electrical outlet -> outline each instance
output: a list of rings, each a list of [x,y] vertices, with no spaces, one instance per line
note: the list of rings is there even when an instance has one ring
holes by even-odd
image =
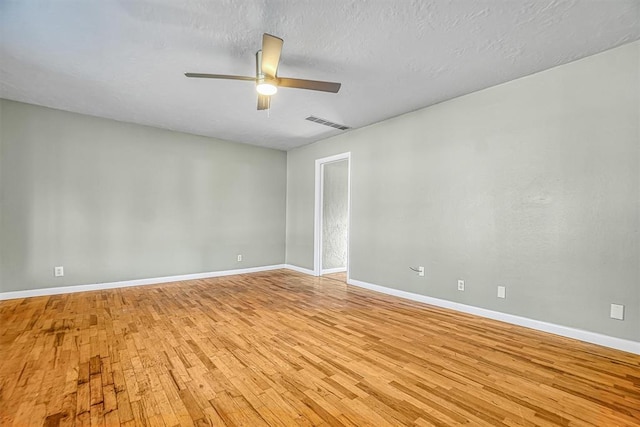
[[[64,276],[64,270],[63,266],[57,266],[59,267],[54,267],[54,276],[56,277],[60,277]]]
[[[240,262],[242,261],[242,256],[243,255],[239,254],[237,256],[237,261]]]
[[[457,289],[460,291],[464,291],[465,289],[465,284],[464,280],[458,280]]]
[[[505,286],[498,286],[497,289],[497,297],[500,298],[506,298],[506,290]]]
[[[418,269],[418,276],[419,276],[423,277],[425,274],[425,268],[423,266],[419,266]]]
[[[610,313],[610,317],[617,320],[624,320],[624,305],[615,304],[611,304]]]

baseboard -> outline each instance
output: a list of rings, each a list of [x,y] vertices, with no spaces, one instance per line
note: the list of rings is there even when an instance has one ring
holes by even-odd
[[[142,279],[103,283],[36,289],[21,291],[0,292],[0,300],[16,299],[21,298],[41,296],[61,294],[109,289],[135,286],[152,285],[164,283],[226,276],[266,271],[285,268],[284,264],[274,265],[210,272]]]
[[[346,267],[339,267],[337,268],[323,269],[321,273],[322,274],[329,274],[345,272],[347,271]]]
[[[296,266],[294,265],[286,264],[285,263],[284,268],[288,269],[305,274],[315,276],[315,272],[312,270],[301,267]]]
[[[573,328],[504,313],[422,295],[377,285],[349,278],[346,283],[382,293],[424,303],[496,320],[533,329],[583,341],[640,355],[640,342],[633,341],[609,336],[597,333]]]

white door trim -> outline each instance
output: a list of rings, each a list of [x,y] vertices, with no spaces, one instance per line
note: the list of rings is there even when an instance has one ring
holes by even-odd
[[[314,275],[319,277],[322,273],[322,213],[323,199],[324,177],[324,165],[326,164],[343,160],[347,160],[348,170],[347,184],[348,210],[347,243],[347,278],[349,278],[350,241],[351,217],[351,152],[343,153],[318,159],[315,162],[315,202],[314,225]]]

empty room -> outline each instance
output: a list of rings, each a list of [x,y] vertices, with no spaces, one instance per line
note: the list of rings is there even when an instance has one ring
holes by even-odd
[[[0,0],[0,426],[602,426],[640,426],[640,3],[636,0],[427,0],[423,1],[361,0]]]

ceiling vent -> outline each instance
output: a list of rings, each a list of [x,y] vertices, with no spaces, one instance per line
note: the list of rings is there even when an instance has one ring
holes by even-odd
[[[326,120],[313,116],[310,116],[305,119],[309,121],[310,121],[327,126],[344,131],[350,129],[348,126],[340,124]]]

